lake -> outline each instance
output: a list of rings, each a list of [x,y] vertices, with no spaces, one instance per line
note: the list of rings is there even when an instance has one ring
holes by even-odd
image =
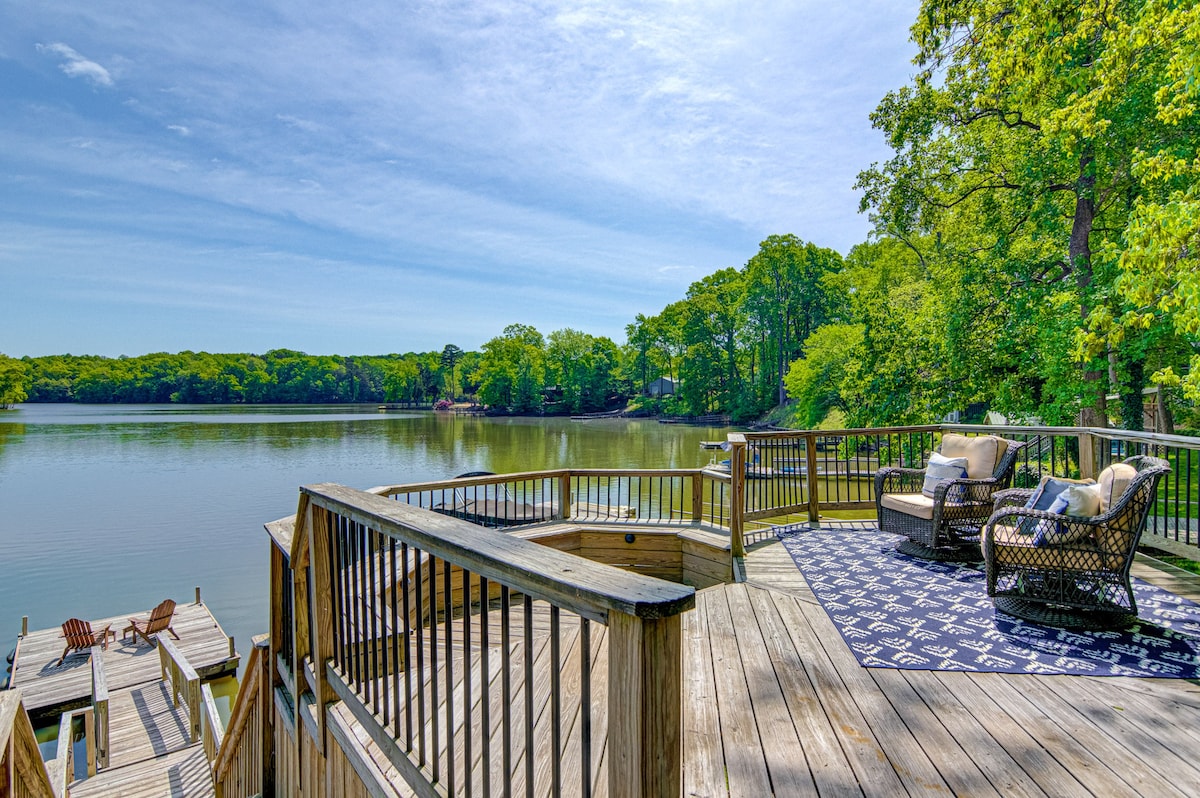
[[[252,636],[268,631],[268,539],[262,524],[295,512],[299,485],[330,481],[360,488],[449,478],[468,471],[508,472],[563,467],[693,468],[708,463],[712,453],[699,449],[700,440],[722,440],[729,429],[664,425],[651,420],[589,420],[468,417],[442,413],[382,411],[373,406],[23,405],[0,413],[0,651],[6,654],[15,643],[22,615],[29,615],[31,629],[53,628],[69,617],[96,618],[148,610],[166,597],[189,602],[195,586],[245,656]]]

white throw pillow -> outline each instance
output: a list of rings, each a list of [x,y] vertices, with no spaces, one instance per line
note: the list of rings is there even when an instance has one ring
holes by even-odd
[[[927,464],[925,477],[922,489],[923,494],[932,498],[938,484],[944,481],[966,478],[967,474],[968,460],[964,457],[949,458],[935,452],[931,454]]]
[[[1101,511],[1101,497],[1102,487],[1098,484],[1090,485],[1069,485],[1060,495],[1066,499],[1066,506],[1064,514],[1075,517],[1090,518],[1099,515]]]

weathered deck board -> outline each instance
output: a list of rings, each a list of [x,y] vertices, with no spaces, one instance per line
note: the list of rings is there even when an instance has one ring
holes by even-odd
[[[107,798],[111,797],[130,798],[204,798],[215,795],[210,769],[201,745],[197,744],[167,755],[163,758],[103,771],[90,779],[73,783],[70,788],[71,798]]]
[[[60,628],[34,631],[19,641],[12,677],[12,687],[21,689],[26,709],[34,719],[55,717],[63,711],[90,704],[91,688],[90,654],[86,651],[72,652],[61,665],[57,664],[65,646]],[[231,656],[229,640],[205,604],[186,603],[177,606],[171,625],[181,638],[176,644],[200,675],[206,679],[237,671],[238,655]],[[110,624],[117,637],[102,654],[109,691],[113,692],[158,679],[160,669],[158,651],[140,639],[122,641],[120,635],[129,618],[148,617],[148,610],[91,621],[92,629],[98,630]]]
[[[688,796],[789,795],[851,796],[932,795],[1029,796],[1090,795],[1200,795],[1200,764],[1192,754],[1200,744],[1200,685],[1186,680],[987,674],[861,668],[780,544],[757,545],[746,559],[747,584],[717,586],[699,592],[695,610],[684,615],[684,794]],[[549,763],[545,687],[550,667],[547,609],[539,603],[534,610],[535,713],[538,736],[536,794],[546,794]],[[593,771],[597,796],[608,792],[604,773],[607,639],[602,626],[593,625]],[[565,686],[579,684],[578,623],[564,615],[562,653],[557,664]],[[577,712],[565,714],[563,769],[567,794],[575,794],[579,771],[577,733],[581,724]],[[1135,571],[1195,599],[1200,598],[1200,580],[1166,572],[1160,580],[1150,564],[1138,562]],[[472,663],[474,686],[479,687],[479,637],[472,629],[472,657],[464,660],[456,625],[454,694],[459,702],[464,661]],[[513,721],[521,724],[524,712],[523,645],[513,655]],[[501,780],[498,695],[492,694],[492,790]],[[490,677],[499,692],[499,611],[490,611]],[[477,702],[472,711],[474,786],[480,787],[481,721]],[[517,745],[512,766],[522,793],[524,763]],[[514,637],[521,632],[524,613],[518,604],[512,611]],[[456,713],[456,737],[467,733]]]

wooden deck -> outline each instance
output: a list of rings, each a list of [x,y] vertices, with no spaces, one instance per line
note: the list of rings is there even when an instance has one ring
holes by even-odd
[[[89,651],[72,652],[61,665],[57,664],[63,652],[64,642],[59,628],[34,631],[19,639],[13,670],[11,687],[22,691],[24,705],[36,724],[41,720],[54,719],[64,711],[85,706],[91,702],[91,673]],[[235,673],[239,663],[239,657],[231,648],[230,640],[204,603],[178,604],[171,626],[181,638],[175,644],[204,680]],[[159,679],[160,675],[158,652],[140,639],[121,641],[121,633],[130,618],[147,618],[150,610],[91,621],[92,629],[99,630],[110,624],[117,637],[102,655],[108,689],[114,692]]]
[[[768,541],[753,548],[746,560],[746,583],[712,587],[698,592],[696,610],[684,614],[684,796],[882,796],[913,795],[1051,796],[1116,795],[1175,796],[1200,795],[1200,685],[1189,680],[918,671],[860,667],[780,543]],[[1136,576],[1200,601],[1200,577],[1139,559]],[[543,725],[544,677],[551,665],[541,610],[535,610],[538,729]],[[594,634],[593,707],[602,707],[606,693],[607,635]],[[592,752],[595,795],[607,795],[604,773],[606,724],[596,716]],[[365,734],[354,733],[363,751],[404,795],[410,793]],[[563,657],[557,665],[565,683],[578,683],[578,657],[567,655],[575,629],[564,622]],[[578,742],[572,742],[561,760],[578,774]],[[524,783],[520,756],[514,756],[513,788]],[[538,774],[546,773],[546,752],[538,750]],[[474,678],[478,678],[479,647],[474,646]],[[521,711],[524,696],[514,695],[513,711]],[[498,674],[493,651],[491,678]]]

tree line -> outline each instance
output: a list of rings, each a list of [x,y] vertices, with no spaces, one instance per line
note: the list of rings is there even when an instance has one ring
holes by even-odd
[[[639,314],[627,327],[623,344],[568,328],[544,335],[529,325],[512,324],[474,353],[449,345],[440,353],[338,358],[277,350],[260,356],[187,353],[129,358],[0,358],[0,401],[104,401],[418,401],[467,396],[512,412],[583,412],[608,408],[632,397],[660,412],[691,415],[719,412],[740,420],[769,416],[789,425],[814,426],[832,418],[851,427],[926,422],[956,410],[987,407],[1021,419],[1103,426],[1117,416],[1125,427],[1140,428],[1144,387],[1157,384],[1171,400],[1163,409],[1194,417],[1200,389],[1200,3],[1142,0],[1103,5],[1050,0],[925,0],[910,33],[918,49],[912,81],[885,96],[870,119],[893,151],[888,159],[863,169],[857,183],[873,233],[844,256],[793,235],[770,235],[746,261],[706,276],[655,315]],[[647,397],[659,377],[670,380],[675,392]]]

